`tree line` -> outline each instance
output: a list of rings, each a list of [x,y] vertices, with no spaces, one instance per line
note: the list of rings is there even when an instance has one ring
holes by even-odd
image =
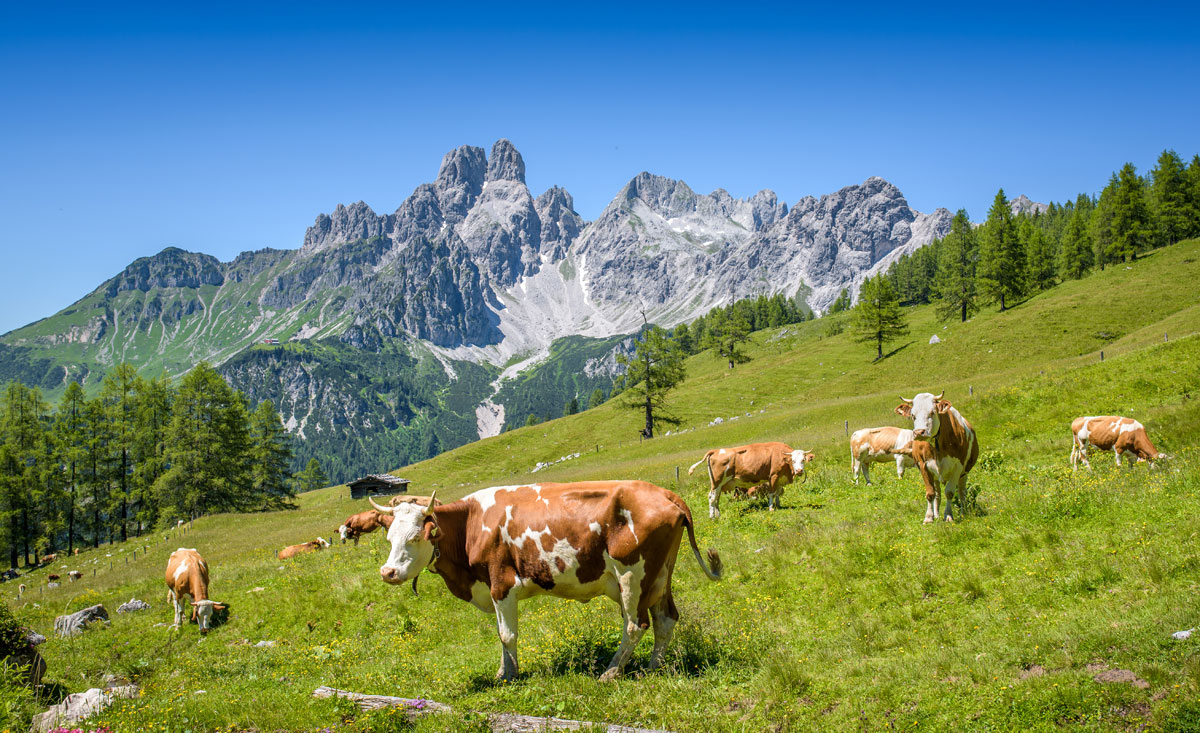
[[[164,377],[143,379],[129,363],[120,364],[107,373],[96,397],[88,398],[79,383],[71,381],[55,409],[46,403],[39,390],[12,380],[0,398],[0,558],[6,554],[10,566],[36,564],[44,554],[128,539],[159,527],[217,512],[240,512],[290,507],[295,492],[325,486],[325,479],[315,459],[297,476],[291,475],[292,443],[271,401],[263,401],[251,412],[243,395],[231,388],[209,364],[201,362],[174,386]]]
[[[1050,204],[1047,211],[1014,214],[1002,188],[997,193],[984,223],[973,227],[964,209],[956,212],[948,235],[898,260],[885,274],[901,303],[908,305],[936,303],[942,319],[964,321],[985,305],[996,304],[1002,312],[1024,298],[1068,280],[1078,279],[1113,264],[1132,261],[1148,250],[1200,236],[1200,154],[1186,164],[1175,151],[1166,150],[1146,177],[1139,175],[1131,162],[1112,174],[1098,198],[1082,193],[1072,202]]]

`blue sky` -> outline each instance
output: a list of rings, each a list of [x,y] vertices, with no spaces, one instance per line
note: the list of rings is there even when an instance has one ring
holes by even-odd
[[[227,259],[246,249],[297,247],[316,214],[362,198],[378,212],[392,212],[419,183],[434,179],[442,154],[461,144],[489,146],[508,136],[523,154],[534,194],[556,183],[570,190],[584,219],[594,218],[628,180],[642,170],[682,179],[700,192],[722,187],[739,197],[770,187],[789,203],[880,175],[896,184],[916,209],[961,208],[982,219],[998,186],[1046,202],[1100,189],[1111,172],[1128,160],[1147,172],[1165,147],[1189,158],[1200,150],[1200,9],[1150,3],[1066,5],[994,4],[984,7],[837,4],[777,6],[744,2],[668,4],[576,5],[561,2],[523,5],[260,4],[251,9],[216,4],[177,8],[131,6],[5,4],[0,42],[0,333],[68,306],[135,259],[173,245]]]

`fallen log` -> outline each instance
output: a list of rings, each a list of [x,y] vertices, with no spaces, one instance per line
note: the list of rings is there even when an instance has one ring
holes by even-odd
[[[571,730],[605,731],[605,733],[671,733],[664,730],[640,728],[620,725],[504,713],[486,713],[492,733],[533,733],[538,731]],[[337,697],[353,701],[363,710],[372,710],[387,707],[403,708],[410,721],[427,714],[441,712],[449,712],[453,709],[445,704],[423,699],[417,699],[380,695],[368,695],[321,686],[314,691],[313,696],[319,698]]]

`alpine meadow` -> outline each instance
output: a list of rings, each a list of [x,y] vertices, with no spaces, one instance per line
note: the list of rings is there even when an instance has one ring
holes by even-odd
[[[621,641],[620,615],[614,604],[533,597],[520,604],[521,675],[496,682],[497,619],[452,596],[437,575],[422,573],[419,592],[380,581],[391,548],[382,531],[344,545],[331,536],[349,515],[371,508],[339,485],[283,497],[297,508],[220,514],[224,504],[191,511],[191,523],[155,522],[154,529],[29,568],[0,592],[20,623],[52,637],[38,648],[49,668],[42,688],[32,689],[5,672],[0,727],[16,730],[64,692],[104,686],[107,676],[139,685],[138,697],[116,700],[84,725],[116,731],[255,730],[491,730],[495,714],[508,713],[666,730],[1196,730],[1200,725],[1200,653],[1196,638],[1171,635],[1197,626],[1200,565],[1195,506],[1200,494],[1200,290],[1200,239],[1168,245],[1149,227],[1145,239],[1090,239],[1086,268],[1059,249],[1053,282],[1038,287],[1028,270],[1015,291],[984,279],[969,307],[914,293],[913,262],[946,271],[965,260],[954,237],[992,237],[988,226],[948,228],[948,238],[910,254],[883,277],[906,332],[864,342],[858,305],[813,319],[799,313],[735,327],[675,349],[686,373],[661,396],[671,418],[646,439],[647,407],[629,409],[629,392],[564,417],[513,429],[396,469],[417,493],[448,502],[489,486],[627,478],[648,481],[677,493],[691,507],[698,545],[721,553],[722,580],[708,582],[684,547],[672,583],[680,620],[661,669],[649,671],[650,643],[642,640],[623,676],[609,683],[596,680]],[[876,470],[872,486],[852,481],[847,435],[860,427],[912,426],[894,413],[903,396],[939,391],[974,427],[980,450],[953,523],[922,524],[925,490],[918,472]],[[775,512],[758,499],[726,499],[719,521],[704,516],[709,479],[685,470],[709,449],[776,440],[816,453],[805,478],[787,487]],[[209,563],[209,597],[229,605],[229,617],[202,638],[193,623],[173,630],[162,576],[169,554],[178,547],[196,547]],[[1164,458],[1116,467],[1112,452],[1091,451],[1092,470],[1071,468],[1072,418],[1109,413],[1138,419]],[[150,610],[118,615],[73,637],[50,636],[55,618],[102,602],[108,609],[134,597],[150,602]],[[313,697],[318,686],[446,703],[449,713],[392,706],[366,712],[348,700]],[[1071,223],[1086,203],[1040,213],[1033,222],[1062,221],[1066,241],[1095,226]],[[331,548],[280,561],[276,551],[319,536],[335,540]],[[1030,242],[1018,215],[1008,244]],[[948,278],[960,295],[972,289]],[[735,313],[705,319],[725,324]]]

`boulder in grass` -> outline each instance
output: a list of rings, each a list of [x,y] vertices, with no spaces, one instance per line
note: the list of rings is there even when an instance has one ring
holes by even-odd
[[[108,689],[93,688],[81,693],[74,693],[66,696],[61,703],[34,717],[32,725],[30,729],[31,733],[48,733],[58,727],[72,726],[76,723],[98,713],[107,707],[117,698],[137,698],[138,690],[136,684]]]
[[[117,609],[117,613],[130,613],[149,609],[151,608],[150,604],[132,597],[128,602],[123,604]]]
[[[930,337],[929,344],[931,345],[941,343],[941,340],[936,334]]]
[[[108,621],[109,617],[107,612],[102,604],[98,604],[69,615],[60,616],[55,619],[55,630],[58,635],[63,637],[76,635],[84,630],[91,624],[97,621]]]

